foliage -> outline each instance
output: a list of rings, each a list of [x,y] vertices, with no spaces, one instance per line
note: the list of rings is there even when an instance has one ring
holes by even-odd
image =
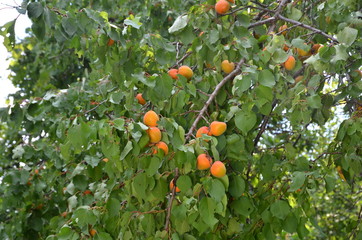
[[[87,1],[25,0],[17,9],[20,14],[27,14],[32,20],[31,36],[15,44],[14,28],[15,20],[3,26],[0,33],[13,59],[10,78],[20,91],[13,95],[14,104],[0,110],[1,125],[0,164],[0,233],[1,239],[74,239],[85,238],[108,239],[358,239],[362,237],[361,175],[362,171],[362,85],[361,76],[362,20],[358,1],[329,0],[325,1],[236,1],[227,15],[216,15],[214,8],[215,0],[132,1],[118,0]],[[157,126],[162,130],[162,140],[168,144],[169,152],[166,156],[160,151],[154,155],[142,117],[151,108],[161,116]],[[227,175],[222,178],[212,177],[209,171],[196,170],[196,157],[207,152],[216,161],[221,161],[226,165]],[[208,126],[211,121],[227,122],[227,131],[220,136],[193,137],[199,127]],[[194,74],[190,81],[180,75],[176,81],[167,74],[168,70],[182,65],[192,66]],[[235,70],[228,74],[221,72],[221,63],[224,59],[235,63]],[[288,72],[282,65],[291,54],[296,58],[296,67]],[[141,92],[148,103],[141,106],[134,97]],[[169,184],[172,178],[181,192],[170,191]],[[306,51],[309,56],[298,56],[296,48]],[[285,33],[276,31],[285,23],[288,27]],[[324,45],[311,52],[312,43]],[[304,79],[298,82],[293,79],[302,74]],[[290,50],[282,50],[286,44]]]

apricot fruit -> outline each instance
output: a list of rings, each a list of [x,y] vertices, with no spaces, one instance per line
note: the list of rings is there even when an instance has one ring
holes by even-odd
[[[311,54],[313,54],[313,55],[317,53],[318,53],[319,50],[322,46],[319,44],[313,44],[312,48],[311,49]]]
[[[113,45],[115,41],[113,39],[109,39],[107,43],[107,46],[112,46]]]
[[[297,84],[297,83],[302,81],[304,77],[305,76],[300,75],[296,77],[295,80],[295,84]]]
[[[141,93],[139,93],[136,95],[136,99],[137,99],[139,104],[143,105],[146,104],[146,101],[143,97]]]
[[[294,57],[293,56],[289,56],[287,60],[284,63],[285,70],[286,69],[290,71],[294,69],[296,64],[296,61]]]
[[[212,158],[209,156],[205,154],[200,154],[197,158],[197,166],[198,170],[205,170],[210,168],[212,164]]]
[[[153,154],[157,154],[158,153],[158,149],[162,149],[164,153],[164,155],[167,155],[169,151],[168,146],[165,142],[161,141],[157,143],[156,143],[153,149]]]
[[[92,194],[92,191],[88,190],[85,190],[83,193],[83,195],[88,195]]]
[[[230,8],[230,3],[228,1],[224,0],[219,0],[215,5],[215,9],[218,14],[224,14],[228,12]]]
[[[302,49],[296,48],[298,49],[296,49],[299,56],[304,57],[310,55],[310,51],[306,51]]]
[[[178,69],[170,69],[168,72],[169,75],[172,79],[177,80],[178,78],[177,73],[178,75]]]
[[[224,164],[220,161],[217,161],[213,163],[210,170],[211,173],[214,177],[221,178],[226,175],[226,168]]]
[[[202,137],[202,134],[206,134],[208,135],[210,130],[209,127],[205,126],[202,127],[201,127],[197,130],[196,137],[197,138]]]
[[[156,127],[150,127],[147,131],[147,135],[148,133],[150,143],[158,143],[161,139],[162,135],[160,129]]]
[[[281,32],[283,32],[281,33],[285,36],[287,33],[287,31],[284,31],[289,27],[287,25],[283,25],[279,27],[278,31]]]
[[[97,231],[96,230],[92,228],[92,229],[89,230],[90,235],[91,235],[93,238],[95,234],[96,236]]]
[[[154,111],[151,110],[149,111],[144,115],[143,119],[143,123],[148,126],[150,127],[154,127],[157,126],[157,121],[159,121],[159,117],[158,116]]]
[[[178,74],[182,75],[183,76],[188,79],[189,79],[193,76],[193,72],[191,68],[187,66],[183,65],[185,66],[181,66],[178,70]]]
[[[283,50],[286,51],[287,51],[291,48],[287,45],[285,43],[283,46]]]
[[[222,61],[221,65],[221,69],[227,74],[231,73],[235,68],[235,64],[232,62],[227,61],[229,60],[225,60],[223,61]]]
[[[210,134],[214,136],[219,136],[221,135],[226,131],[227,127],[226,123],[225,122],[213,121],[210,125]]]
[[[171,192],[172,191],[174,186],[174,182],[173,178],[170,182],[169,187]],[[175,192],[180,192],[181,191],[176,185]]]
[[[63,212],[60,214],[64,219],[66,217],[68,213],[67,212]]]

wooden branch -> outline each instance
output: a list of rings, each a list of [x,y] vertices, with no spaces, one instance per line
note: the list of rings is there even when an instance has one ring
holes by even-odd
[[[276,98],[272,103],[272,107],[270,112],[269,114],[264,116],[260,129],[255,139],[254,140],[254,149],[255,149],[260,139],[266,128],[266,126],[270,118],[270,116],[273,110],[277,103],[277,102]]]
[[[179,60],[172,66],[168,69],[171,69],[179,66],[179,64],[180,64],[188,57],[194,52],[190,51],[188,52]]]
[[[330,39],[335,42],[338,43],[338,40],[332,36],[322,31],[321,30],[308,25],[292,19],[287,18],[281,15],[279,15],[279,19],[284,21],[287,22],[291,23],[297,26],[299,26],[312,31],[321,35],[329,39]]]
[[[173,186],[171,196],[169,203],[169,205],[167,209],[167,212],[165,224],[165,231],[169,231],[170,220],[172,207],[172,204],[176,194],[176,183],[179,176],[178,168],[176,168],[175,171],[175,176],[172,181],[173,181]]]
[[[276,11],[265,8],[253,6],[247,6],[243,7],[237,8],[230,12],[223,14],[218,14],[221,16],[231,15],[239,11],[241,11],[245,9],[249,9],[249,8],[261,10],[266,12],[270,12],[274,13]]]
[[[194,130],[195,130],[198,123],[201,119],[207,110],[212,101],[214,100],[221,89],[226,83],[227,82],[232,79],[241,72],[241,66],[245,60],[243,59],[241,59],[234,70],[230,73],[217,85],[207,101],[206,102],[202,109],[201,109],[199,114],[193,123],[189,131],[186,135],[186,140],[188,140],[191,136]]]
[[[274,16],[276,19],[277,21],[279,18],[279,16],[288,0],[281,0],[279,4],[276,11],[275,12]],[[275,20],[271,26],[270,26],[268,30],[268,34],[273,31],[274,31],[276,26],[276,22]]]
[[[259,21],[249,25],[248,29],[256,27],[267,23],[275,21],[277,19],[274,17],[270,17],[270,18],[263,20]]]

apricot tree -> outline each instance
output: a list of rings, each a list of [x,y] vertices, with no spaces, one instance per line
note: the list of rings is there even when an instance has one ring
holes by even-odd
[[[306,1],[295,0],[233,1],[220,0],[216,11],[216,0],[131,1],[119,0],[85,1],[25,0],[18,6],[13,6],[21,14],[27,14],[32,21],[30,36],[16,43],[14,33],[15,19],[0,28],[0,32],[12,57],[10,80],[21,90],[8,97],[14,101],[6,108],[0,109],[0,197],[0,239],[312,239],[361,239],[362,195],[361,181],[362,163],[361,30],[362,22],[359,2],[340,0]]]

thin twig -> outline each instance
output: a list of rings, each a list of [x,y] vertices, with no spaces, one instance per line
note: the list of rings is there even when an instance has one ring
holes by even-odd
[[[171,69],[177,67],[188,57],[194,52],[190,51],[188,52],[179,60],[172,66],[168,69]]]
[[[173,181],[173,186],[171,196],[169,203],[169,205],[167,209],[167,212],[165,226],[164,230],[168,232],[169,230],[170,218],[171,216],[172,204],[176,194],[176,183],[179,176],[178,168],[175,168],[175,176],[172,181]]]
[[[314,162],[318,161],[317,160],[321,158],[325,155],[334,155],[343,154],[340,152],[325,152],[321,154],[315,159],[311,161]]]
[[[279,15],[279,19],[293,24],[304,28],[310,30],[323,36],[330,39],[335,42],[338,43],[338,40],[332,36],[322,31],[321,30],[308,25],[292,19],[287,18],[281,15]]]
[[[95,110],[96,109],[101,105],[107,101],[108,100],[103,100],[103,101],[98,104],[98,105],[91,109],[84,112],[84,114],[86,114],[90,112]]]
[[[229,74],[217,85],[207,101],[206,102],[202,109],[201,109],[199,114],[193,123],[189,131],[186,135],[186,140],[188,140],[192,134],[194,130],[195,130],[198,123],[201,119],[207,110],[212,101],[213,101],[221,89],[225,84],[227,82],[232,79],[238,74],[241,72],[241,65],[243,64],[244,60],[243,58],[242,60],[240,60],[235,69]]]
[[[274,17],[270,17],[270,18],[263,20],[259,21],[249,25],[248,29],[256,27],[267,23],[275,21],[277,19]]]
[[[247,6],[243,7],[237,8],[230,12],[224,14],[220,14],[220,16],[232,15],[233,14],[239,11],[243,11],[242,10],[251,8],[254,9],[262,10],[262,11],[274,13],[276,11],[272,10],[269,9],[265,8],[264,8],[253,6]]]

